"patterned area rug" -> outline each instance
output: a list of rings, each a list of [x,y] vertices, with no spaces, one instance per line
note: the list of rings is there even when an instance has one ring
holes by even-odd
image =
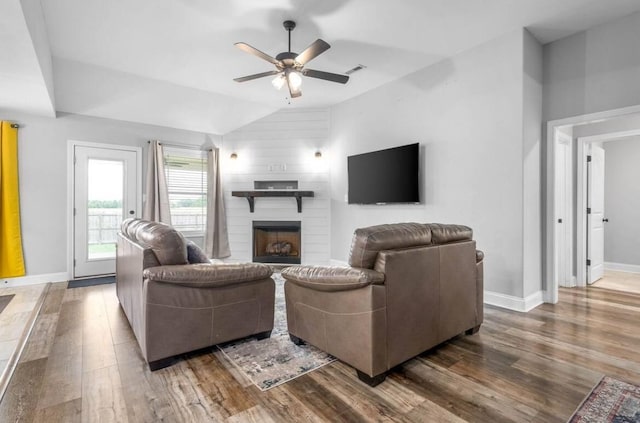
[[[290,341],[287,329],[284,293],[284,280],[279,273],[274,273],[273,278],[276,284],[274,327],[270,338],[258,341],[254,338],[249,338],[217,346],[238,369],[242,371],[259,389],[265,391],[335,361],[333,357],[309,345],[298,346]]]
[[[568,423],[621,423],[640,422],[640,386],[630,384],[605,376],[593,390],[570,419]]]

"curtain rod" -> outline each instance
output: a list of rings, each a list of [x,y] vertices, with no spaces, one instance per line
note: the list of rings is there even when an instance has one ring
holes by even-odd
[[[210,151],[214,150],[212,148],[204,149],[200,147],[189,145],[173,144],[169,143],[159,142],[160,145],[177,148],[188,149],[192,150],[205,151]],[[148,141],[149,145],[152,141]]]

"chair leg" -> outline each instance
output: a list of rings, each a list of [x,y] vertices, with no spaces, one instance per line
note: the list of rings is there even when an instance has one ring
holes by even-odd
[[[149,367],[151,371],[155,371],[172,365],[178,361],[180,360],[178,358],[174,356],[175,357],[170,357],[154,361],[148,362]]]
[[[372,387],[374,387],[381,383],[386,379],[387,373],[387,371],[372,377],[356,369],[357,375],[360,380],[361,381]]]
[[[465,331],[465,335],[471,335],[476,334],[479,330],[481,325],[478,325]]]
[[[261,340],[265,339],[270,338],[272,331],[266,331],[253,335],[255,336],[257,340]]]
[[[303,345],[304,343],[305,342],[301,339],[295,336],[290,333],[289,336],[291,341],[296,345]]]

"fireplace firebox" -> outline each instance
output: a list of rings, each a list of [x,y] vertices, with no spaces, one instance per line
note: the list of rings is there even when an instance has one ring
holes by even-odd
[[[301,221],[253,221],[253,262],[289,264],[301,264]]]

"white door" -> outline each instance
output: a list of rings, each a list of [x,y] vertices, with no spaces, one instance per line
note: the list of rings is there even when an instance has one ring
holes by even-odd
[[[587,280],[590,285],[602,277],[604,272],[604,227],[603,223],[604,213],[604,184],[605,152],[602,146],[591,144],[591,160],[588,164],[588,192],[587,235],[587,255],[588,263],[587,270],[588,276]]]
[[[556,258],[555,262],[556,264],[555,275],[559,286],[571,286],[572,262],[571,245],[572,241],[571,236],[571,221],[569,217],[571,209],[570,203],[572,194],[571,187],[571,136],[557,133],[555,169],[556,188],[555,207]]]
[[[138,164],[137,151],[125,149],[93,147],[74,145],[74,152],[74,277],[77,278],[115,273],[116,236],[123,219],[136,216],[139,195],[137,182]]]

